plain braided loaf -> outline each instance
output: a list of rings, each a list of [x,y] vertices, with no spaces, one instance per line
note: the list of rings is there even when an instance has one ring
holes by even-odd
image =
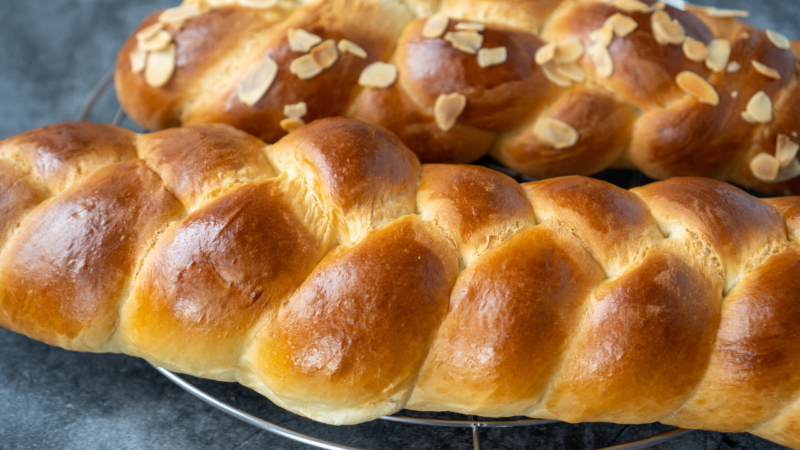
[[[184,124],[227,123],[271,143],[306,122],[326,117],[348,115],[373,121],[393,131],[424,163],[472,162],[488,152],[506,166],[537,178],[592,174],[609,167],[637,167],[651,177],[698,176],[726,180],[773,195],[800,195],[800,162],[795,157],[800,139],[800,87],[798,81],[800,42],[793,43],[778,33],[757,29],[737,19],[741,12],[695,7],[689,13],[649,1],[543,0],[316,0],[302,4],[289,0],[187,0],[182,7],[152,14],[122,48],[117,61],[116,82],[119,101],[135,121],[151,131]]]
[[[405,408],[497,416],[525,415],[573,422],[666,423],[683,427],[732,432],[746,431],[800,449],[800,307],[800,197],[760,201],[729,185],[703,178],[678,178],[627,191],[590,178],[568,177],[520,185],[502,174],[476,166],[424,165],[393,135],[367,121],[325,118],[299,129],[272,146],[225,125],[201,125],[141,135],[107,125],[64,123],[34,130],[0,142],[0,326],[45,342],[78,351],[125,352],[182,373],[245,384],[291,411],[331,424],[358,423]]]

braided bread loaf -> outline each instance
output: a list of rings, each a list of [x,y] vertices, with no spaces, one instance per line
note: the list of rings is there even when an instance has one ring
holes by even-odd
[[[150,15],[119,52],[116,74],[117,95],[127,113],[147,130],[209,122],[227,123],[272,143],[306,121],[345,114],[373,121],[391,130],[425,162],[471,162],[488,152],[506,166],[538,178],[598,172],[608,167],[636,167],[656,179],[691,175],[730,181],[774,195],[800,194],[800,163],[794,159],[800,140],[800,90],[796,60],[800,47],[775,32],[759,30],[733,18],[739,12],[697,8],[688,13],[647,0],[581,1],[549,0],[316,0],[302,6],[291,0],[186,0],[183,7]],[[159,48],[148,60],[144,49]]]
[[[331,424],[363,422],[404,408],[498,416],[524,415],[569,421],[662,422],[684,427],[733,432],[745,431],[800,449],[800,308],[796,307],[800,281],[800,196],[762,201],[720,182],[699,178],[677,178],[629,191],[590,178],[570,177],[519,185],[501,173],[475,166],[423,165],[396,137],[377,126],[355,119],[324,119],[299,129],[266,150],[262,142],[225,125],[199,125],[140,136],[108,125],[63,123],[35,130],[0,142],[0,326],[73,351],[126,352],[178,372],[245,384],[292,411]]]

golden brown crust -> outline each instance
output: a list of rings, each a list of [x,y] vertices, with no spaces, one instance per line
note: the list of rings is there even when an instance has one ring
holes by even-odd
[[[0,250],[0,326],[70,349],[126,352],[177,371],[249,385],[285,408],[330,424],[358,423],[406,408],[499,416],[519,414],[570,421],[663,422],[690,428],[749,432],[800,449],[800,378],[795,371],[800,321],[796,306],[800,260],[800,198],[761,201],[721,182],[698,178],[677,178],[626,191],[594,179],[570,177],[517,185],[509,178],[486,169],[466,166],[422,166],[396,137],[372,124],[355,119],[327,119],[302,127],[271,148],[224,125],[207,125],[131,138],[138,159],[120,163],[106,156],[120,150],[105,128],[75,123],[73,132],[104,145],[73,149],[81,161],[92,161],[92,175],[67,177],[63,192],[50,194],[44,187],[63,179],[60,171],[40,172],[51,179],[37,180],[32,168],[8,152],[0,154],[0,183],[12,184],[11,203],[10,237]],[[29,142],[48,142],[58,128],[28,132]]]
[[[234,5],[220,6],[187,21],[182,28],[168,26],[177,47],[176,73],[160,90],[146,85],[143,74],[132,74],[129,54],[137,45],[133,36],[121,51],[117,67],[117,87],[126,111],[146,128],[205,123],[227,123],[273,143],[285,135],[283,106],[304,101],[308,107],[302,123],[337,115],[349,115],[372,121],[392,130],[425,163],[467,163],[489,153],[505,165],[536,178],[596,173],[608,167],[636,167],[652,178],[700,176],[726,180],[773,195],[800,194],[798,177],[799,163],[776,178],[756,177],[750,164],[758,154],[775,155],[779,133],[799,143],[798,43],[787,49],[759,29],[733,18],[717,17],[696,8],[688,12],[644,0],[647,11],[630,10],[637,5],[597,0],[570,2],[556,0],[316,0],[302,4],[288,0],[258,11]],[[307,51],[291,51],[287,33],[293,27],[339,42],[352,41],[364,50],[363,58],[341,50],[332,66],[305,80],[291,72],[291,63]],[[239,98],[238,89],[250,66],[267,56],[276,61],[277,75],[264,95],[252,106]],[[539,121],[555,119],[570,127],[576,137],[563,147],[532,133]],[[763,91],[774,105],[773,119],[765,123],[749,123],[742,115],[755,94]],[[394,65],[398,76],[380,87],[360,83],[360,74],[370,64],[378,61]],[[467,101],[452,127],[436,119],[436,100],[457,93]],[[580,43],[583,52],[565,60],[536,59],[537,52],[547,55],[545,44]],[[707,89],[702,102],[676,80],[694,73]],[[633,27],[612,33],[607,44],[595,34],[614,17]],[[657,37],[656,14],[674,20],[671,44]],[[479,45],[472,49],[454,45],[452,33],[461,33],[474,28]],[[448,16],[440,34],[422,33],[431,13]],[[697,46],[713,46],[724,51],[712,54],[725,66],[713,69]],[[488,63],[475,52],[503,49],[505,56]],[[596,46],[606,47],[610,65],[595,60]],[[694,40],[695,54],[683,49],[686,38]],[[727,59],[724,44],[729,42],[732,52]],[[156,21],[154,14],[143,25]]]
[[[117,321],[120,305],[131,286],[131,279],[148,249],[150,241],[169,221],[177,219],[182,211],[180,205],[162,186],[158,177],[147,168],[143,161],[136,160],[106,167],[36,210],[5,249],[0,267],[0,303],[7,317],[2,326],[11,330],[20,331],[47,343],[75,350],[109,351],[114,346],[107,347]],[[91,146],[86,149],[91,154]]]
[[[301,283],[327,252],[330,245],[329,230],[319,217],[315,223],[305,224],[315,205],[305,205],[296,193],[290,192],[276,180],[253,182],[208,203],[165,233],[150,256],[138,279],[137,287],[122,313],[120,329],[123,350],[153,360],[167,367],[191,367],[191,371],[216,379],[234,380],[232,372],[254,327],[265,313],[275,310]]]

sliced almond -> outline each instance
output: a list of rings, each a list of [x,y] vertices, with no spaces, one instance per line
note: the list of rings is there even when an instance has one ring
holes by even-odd
[[[714,39],[707,45],[708,57],[706,60],[706,67],[713,71],[718,73],[726,70],[732,51],[730,42],[726,39]]]
[[[653,12],[661,10],[663,11],[666,7],[666,3],[659,1],[654,3],[646,10],[643,12],[648,13]]]
[[[573,147],[579,140],[579,132],[565,122],[549,117],[541,117],[536,122],[533,128],[533,133],[535,137],[549,147],[558,150]]]
[[[594,42],[602,45],[608,47],[611,43],[613,39],[614,35],[614,30],[611,26],[604,25],[604,26],[590,33],[590,39]]]
[[[284,116],[288,118],[301,118],[307,114],[307,103],[302,101],[295,104],[288,104],[284,106]]]
[[[557,44],[554,55],[554,59],[560,63],[571,63],[577,61],[585,52],[585,47],[580,41],[569,41]]]
[[[448,16],[442,13],[438,13],[430,16],[423,27],[422,35],[427,38],[438,38],[442,36],[448,27],[449,21]]]
[[[287,32],[288,41],[291,49],[296,52],[305,53],[318,44],[322,42],[322,37],[298,28],[290,28]]]
[[[683,43],[682,48],[684,55],[690,60],[696,62],[704,62],[708,56],[708,51],[705,44],[690,37],[687,37]]]
[[[613,6],[614,6],[627,12],[644,12],[648,10],[650,6],[640,1],[636,0],[617,0],[613,2]]]
[[[478,64],[481,68],[485,68],[504,63],[507,59],[507,51],[506,47],[497,47],[491,49],[483,48],[478,51],[477,58]]]
[[[743,119],[751,123],[759,123],[763,124],[771,122],[773,118],[773,103],[769,96],[763,91],[758,91],[748,102],[746,109],[742,114]]]
[[[727,72],[731,73],[735,73],[741,70],[741,64],[735,61],[733,61],[728,64],[727,68]]]
[[[672,19],[670,15],[665,11],[662,9],[663,10],[658,10],[653,13],[651,17],[651,24],[653,24],[657,22],[670,22]]]
[[[154,37],[159,31],[163,30],[163,23],[157,22],[145,28],[136,34],[136,38],[139,42],[146,41]]]
[[[269,89],[275,80],[278,70],[278,65],[274,60],[268,57],[264,57],[257,60],[249,65],[244,74],[237,88],[238,98],[245,105],[252,106],[259,102]]]
[[[778,175],[780,169],[780,165],[777,159],[773,156],[766,153],[760,153],[753,158],[750,162],[750,169],[753,175],[759,180],[767,182],[772,182]]]
[[[618,13],[616,13],[608,18],[603,25],[612,28],[615,34],[621,37],[625,37],[634,31],[638,28],[638,22],[628,16]]]
[[[560,63],[556,66],[556,70],[559,75],[572,81],[572,82],[581,83],[585,81],[587,77],[586,73],[581,66],[576,63]]]
[[[131,51],[129,55],[131,67],[131,71],[137,74],[143,72],[145,69],[147,57],[147,52],[139,48],[134,49],[136,50]]]
[[[382,62],[374,62],[365,68],[360,75],[358,82],[360,86],[367,87],[387,88],[396,81],[398,73],[396,66],[395,65]]]
[[[448,32],[444,35],[444,39],[451,43],[452,46],[458,50],[470,54],[476,54],[481,47],[483,42],[483,36],[475,31],[471,30],[466,31],[462,31]]]
[[[290,64],[290,72],[302,80],[310,79],[321,73],[323,69],[320,65],[315,62],[311,54],[307,54],[293,60]]]
[[[172,39],[172,35],[168,32],[164,30],[160,30],[153,35],[150,39],[143,41],[139,41],[138,46],[141,49],[145,51],[155,51],[165,49],[173,43]]]
[[[687,3],[685,5],[686,10],[692,12],[705,14],[711,17],[720,18],[749,17],[750,13],[748,11],[740,10],[727,9],[694,5]]]
[[[456,123],[458,118],[462,113],[466,105],[466,97],[458,93],[442,94],[438,97],[434,105],[434,118],[439,129],[443,131],[449,131]]]
[[[752,62],[753,67],[761,74],[769,78],[777,80],[782,79],[778,71],[764,64],[754,60]]]
[[[191,18],[198,16],[200,12],[198,5],[185,5],[178,7],[167,9],[159,16],[158,21],[167,24],[181,24]]]
[[[151,52],[148,54],[145,71],[145,80],[148,85],[155,88],[160,88],[167,84],[171,78],[175,70],[175,46],[170,44],[167,48]]]
[[[244,7],[255,9],[265,9],[272,8],[278,6],[278,0],[238,0],[238,4]]]
[[[766,34],[771,43],[776,47],[780,49],[785,50],[790,49],[791,44],[788,38],[781,34],[772,30],[767,30]]]
[[[653,32],[657,42],[662,45],[681,45],[684,41],[686,37],[686,33],[684,28],[676,18],[670,21],[659,20],[652,23]]]
[[[792,141],[788,136],[779,133],[777,140],[776,157],[781,167],[786,167],[795,159],[800,149],[800,145]]]
[[[676,82],[680,89],[689,94],[695,97],[702,103],[703,103],[715,106],[719,104],[720,98],[718,93],[710,83],[695,73],[687,71],[679,73],[676,78]]]
[[[552,83],[560,87],[566,88],[572,86],[572,81],[568,78],[562,75],[558,71],[558,67],[555,62],[551,62],[541,65],[542,71],[546,78]]]
[[[556,50],[556,43],[550,43],[538,48],[535,54],[535,62],[540,65],[544,65],[554,59]]]
[[[780,183],[788,181],[796,178],[800,176],[800,162],[796,159],[792,159],[786,167],[782,167],[779,171],[777,176],[773,182],[776,183]]]
[[[298,118],[287,118],[280,121],[280,127],[285,131],[290,133],[301,127],[305,125],[305,123],[302,119]]]
[[[336,41],[332,39],[328,39],[312,49],[310,54],[315,63],[324,69],[331,67],[338,59],[339,56],[337,48]]]
[[[589,53],[594,62],[596,72],[599,77],[603,78],[607,78],[611,77],[614,71],[614,63],[610,51],[606,47],[599,43],[598,43],[590,48]]]
[[[486,27],[485,24],[480,23],[476,22],[460,22],[455,25],[455,29],[460,31],[469,30],[480,32],[484,31]]]
[[[738,98],[739,94],[739,91],[732,91],[731,93],[731,97],[735,99]]]
[[[338,48],[341,53],[348,53],[353,55],[359,58],[363,59],[367,57],[367,52],[362,48],[353,42],[346,39],[344,39],[338,42]]]

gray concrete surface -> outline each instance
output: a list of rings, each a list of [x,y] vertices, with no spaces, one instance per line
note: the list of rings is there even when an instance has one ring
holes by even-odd
[[[299,449],[308,447],[260,431],[211,408],[180,390],[141,360],[121,355],[98,355],[69,352],[39,343],[10,331],[0,330],[0,449]],[[171,0],[0,0],[0,139],[51,122],[73,119],[97,81],[111,68],[118,46],[144,15],[157,8],[176,4]],[[197,380],[202,387],[241,408],[285,426],[328,439],[371,449],[471,449],[469,431],[405,426],[380,421],[353,427],[334,427],[318,424],[283,411],[253,392],[236,385]],[[605,424],[558,424],[525,429],[482,431],[484,449],[585,449],[609,446],[648,435],[668,427],[653,425],[631,427]],[[716,6],[750,9],[755,24],[779,30],[791,38],[800,39],[800,1],[715,0]],[[769,449],[780,448],[747,434],[733,435],[698,431],[685,439],[656,447],[662,449]],[[100,100],[92,119],[109,122],[117,106],[111,91]]]

